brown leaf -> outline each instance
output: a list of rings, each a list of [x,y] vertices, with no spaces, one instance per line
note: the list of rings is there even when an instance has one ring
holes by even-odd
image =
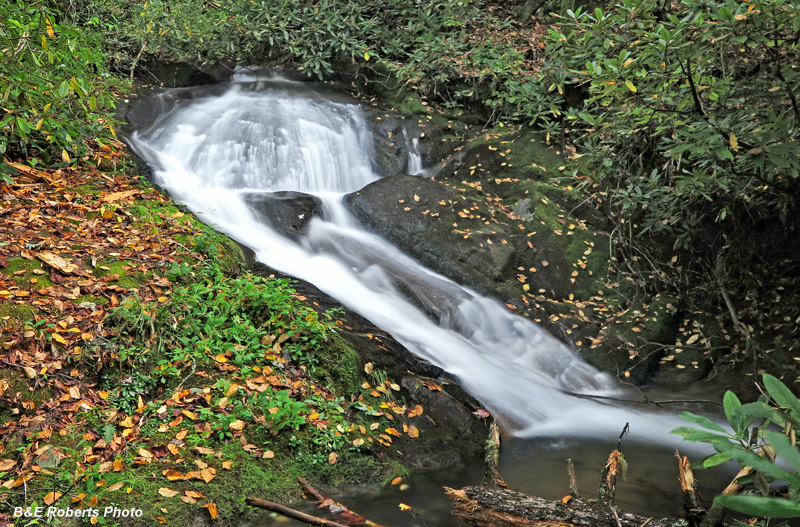
[[[415,425],[409,425],[408,435],[412,438],[416,438],[419,437],[419,431]]]
[[[99,201],[103,202],[107,202],[109,203],[132,196],[141,192],[138,190],[128,190],[130,191],[125,191],[108,194],[102,197]]]
[[[78,266],[77,266],[60,256],[49,252],[41,252],[36,255],[38,259],[50,266],[66,274],[70,274],[78,270]]]
[[[160,487],[162,488],[159,488],[158,492],[161,496],[168,497],[172,497],[176,496],[180,494],[180,492],[164,487]]]
[[[199,499],[204,497],[200,492],[193,490],[188,490],[184,492],[186,496],[196,499]]]
[[[0,460],[0,471],[7,471],[14,467],[16,463],[16,461],[9,459],[4,459]]]
[[[331,452],[329,455],[328,459],[328,463],[331,465],[335,464],[337,462],[338,458],[338,454],[335,452]]]
[[[122,488],[124,484],[124,482],[119,482],[110,486],[106,489],[109,492],[113,492],[118,490]]]

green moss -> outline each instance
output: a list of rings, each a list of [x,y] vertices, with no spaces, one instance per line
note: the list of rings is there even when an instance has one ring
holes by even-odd
[[[147,275],[141,272],[130,272],[123,267],[134,266],[135,262],[128,260],[102,259],[92,271],[94,276],[100,278],[115,274],[120,276],[117,280],[109,282],[127,289],[136,289],[147,281]]]
[[[335,393],[344,396],[358,393],[361,382],[360,375],[361,370],[359,358],[357,353],[339,334],[330,334],[328,342],[320,347],[316,354],[321,363],[320,371],[315,371],[326,385],[333,387]]]
[[[17,332],[23,329],[25,325],[33,321],[39,311],[28,305],[18,305],[7,303],[0,305],[0,330],[4,331]]]
[[[104,305],[109,302],[108,298],[99,296],[83,295],[71,301],[76,304],[79,305],[85,302],[92,303],[99,305]]]
[[[261,512],[245,505],[245,497],[251,496],[287,504],[300,499],[302,490],[296,479],[301,476],[315,486],[333,486],[369,480],[375,485],[387,478],[406,471],[390,463],[392,470],[388,477],[384,466],[366,455],[343,453],[334,466],[325,462],[313,463],[298,452],[272,447],[277,455],[271,459],[256,458],[244,452],[237,441],[221,445],[210,445],[221,453],[221,460],[211,456],[198,456],[192,453],[186,455],[182,465],[154,462],[148,465],[133,465],[126,462],[126,470],[117,473],[93,474],[86,483],[85,491],[88,496],[99,495],[98,507],[116,506],[122,509],[130,508],[143,509],[143,518],[125,520],[126,527],[155,526],[158,517],[166,518],[169,525],[196,525],[196,518],[210,518],[203,505],[211,503],[216,505],[221,519],[231,525],[238,525],[244,520],[259,517]],[[167,466],[183,473],[196,470],[195,459],[203,461],[216,470],[216,477],[208,484],[198,481],[169,481],[161,474]],[[158,493],[162,486],[185,495],[185,491],[192,490],[202,493],[203,497],[193,504],[181,501],[180,496],[164,497]],[[103,490],[119,482],[124,484],[120,490],[109,492]],[[232,469],[222,468],[222,460],[232,461]],[[104,487],[97,487],[96,483],[102,477],[105,481]],[[151,446],[158,441],[154,437]]]
[[[45,271],[41,274],[34,272],[43,270],[41,262],[37,260],[30,260],[23,258],[14,258],[7,261],[7,267],[1,270],[0,273],[13,279],[16,285],[21,288],[30,289],[39,289],[53,286],[54,284],[49,278],[47,271]]]

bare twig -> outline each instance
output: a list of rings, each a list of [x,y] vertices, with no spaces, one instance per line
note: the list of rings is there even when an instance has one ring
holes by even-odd
[[[246,501],[248,505],[262,509],[271,511],[282,515],[314,526],[325,527],[347,527],[347,525],[306,514],[286,506],[280,504],[257,498],[247,496]]]

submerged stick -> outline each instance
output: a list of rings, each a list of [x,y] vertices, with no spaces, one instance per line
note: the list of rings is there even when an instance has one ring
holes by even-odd
[[[254,497],[247,497],[246,502],[248,505],[278,513],[289,518],[297,520],[314,526],[323,527],[348,527],[346,525],[333,521],[309,515],[283,505]]]
[[[312,486],[302,477],[298,477],[299,483],[308,494],[316,500],[320,509],[324,509],[339,522],[349,527],[383,527],[383,526],[370,521],[346,507],[346,506],[332,499],[327,497]]]
[[[701,504],[695,488],[696,485],[688,457],[682,456],[676,449],[675,453],[679,463],[679,479],[683,496],[683,507],[685,515],[690,527],[696,527],[700,525],[706,513],[706,509]]]
[[[570,495],[575,498],[579,497],[579,493],[578,488],[574,465],[572,460],[573,459],[569,458],[566,460],[569,479],[569,483]]]
[[[496,421],[493,421],[490,430],[489,437],[486,444],[485,471],[483,485],[496,486],[507,487],[499,472],[500,434],[499,428]]]

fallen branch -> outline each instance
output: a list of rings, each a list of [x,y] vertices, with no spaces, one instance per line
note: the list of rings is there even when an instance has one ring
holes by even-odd
[[[365,519],[365,518],[349,509],[344,505],[334,500],[327,497],[312,486],[305,480],[302,477],[298,477],[298,481],[305,491],[317,501],[320,509],[325,509],[339,522],[350,527],[384,527],[380,525]]]
[[[246,502],[248,505],[280,514],[289,518],[297,520],[314,526],[325,527],[348,527],[346,525],[333,521],[309,515],[283,505],[254,497],[247,497]]]

